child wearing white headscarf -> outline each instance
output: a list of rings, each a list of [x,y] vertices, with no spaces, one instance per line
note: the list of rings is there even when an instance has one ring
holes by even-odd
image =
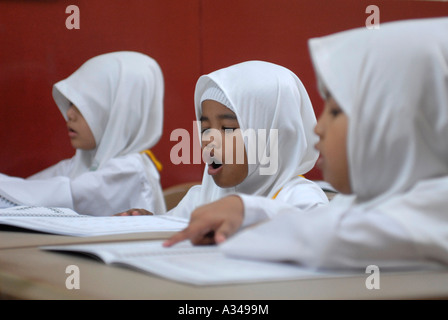
[[[312,131],[316,121],[315,115],[307,93],[299,78],[291,71],[279,65],[262,61],[246,61],[199,77],[195,91],[195,106],[197,121],[202,121],[204,101],[210,100],[218,102],[235,114],[241,132],[266,132],[265,136],[253,135],[249,134],[244,142],[244,147],[248,157],[252,156],[253,161],[248,160],[247,175],[242,182],[231,186],[219,187],[210,174],[210,165],[205,168],[201,185],[192,187],[178,205],[167,214],[189,218],[195,208],[234,193],[256,195],[279,201],[285,201],[303,210],[327,204],[328,200],[321,188],[313,182],[302,176],[313,168],[318,157],[318,152],[314,149],[315,137]],[[252,216],[245,222],[249,224],[258,221],[262,217]],[[260,141],[264,146],[249,155],[252,146],[259,146]],[[271,161],[261,161],[260,152],[269,156]],[[277,139],[273,139],[270,135],[271,130],[278,133]]]
[[[166,212],[159,176],[160,164],[149,149],[156,145],[162,135],[164,86],[162,72],[156,61],[146,55],[136,52],[124,51],[109,53],[97,56],[87,61],[68,78],[55,84],[53,88],[53,97],[68,125],[70,138],[75,134],[70,125],[69,109],[75,107],[86,122],[94,139],[93,148],[77,149],[75,155],[26,179],[0,175],[0,195],[10,200],[11,205],[24,205],[58,207],[68,207],[82,214],[95,215],[110,215],[134,206],[143,206],[159,212]]]
[[[196,236],[215,230],[215,240],[221,241],[223,251],[230,255],[255,259],[293,261],[306,266],[318,268],[358,268],[364,271],[369,264],[384,268],[430,268],[448,264],[448,143],[448,18],[434,18],[386,23],[382,24],[380,30],[356,29],[310,40],[310,51],[322,93],[328,103],[315,129],[321,140],[317,146],[324,158],[320,163],[325,178],[343,193],[333,199],[329,206],[302,213],[284,204],[263,205],[245,201],[243,207],[244,213],[238,212],[236,216],[252,211],[267,211],[276,213],[274,218],[258,226],[244,231],[225,241],[238,228],[228,229],[207,222],[208,226],[198,222],[171,239],[166,245],[188,238],[201,242]],[[331,126],[345,127],[345,132],[339,131],[344,139],[338,147],[344,151],[338,155],[336,149],[331,158],[327,142]],[[225,229],[227,234],[219,236],[219,229]],[[211,207],[208,217],[217,215]],[[333,171],[337,166],[343,174]]]

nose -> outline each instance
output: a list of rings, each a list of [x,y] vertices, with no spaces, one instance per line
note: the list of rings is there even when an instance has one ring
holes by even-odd
[[[206,152],[209,156],[210,157],[214,157],[214,151],[216,148],[216,146],[212,137],[210,140],[203,140],[202,148],[203,152]]]
[[[318,119],[318,120],[314,128],[314,133],[320,137],[322,137],[324,133],[323,124],[323,116],[321,115]]]
[[[76,116],[76,111],[75,113],[74,107],[72,104],[68,109],[66,113],[67,115],[68,120],[73,120],[71,121],[75,120]]]
[[[212,128],[205,131],[202,135],[202,144],[203,148],[207,147],[212,148],[219,148],[221,147],[222,139],[222,135],[220,131]]]
[[[204,133],[202,136],[202,145],[204,148],[208,146],[208,145],[214,141],[213,136],[209,135],[211,134]]]

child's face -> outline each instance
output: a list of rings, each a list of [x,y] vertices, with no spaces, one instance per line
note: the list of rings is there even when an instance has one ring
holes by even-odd
[[[243,140],[239,124],[235,113],[222,104],[212,100],[205,100],[202,104],[201,128],[202,138],[202,148],[204,160],[208,163],[208,174],[211,175],[215,183],[222,188],[233,187],[244,181],[248,174],[247,158]]]
[[[96,144],[95,139],[91,130],[86,121],[80,112],[72,103],[67,111],[67,122],[68,132],[73,148],[77,149],[90,150],[95,148]]]
[[[314,131],[319,136],[320,140],[315,147],[320,152],[320,156],[317,165],[321,169],[324,179],[328,182],[336,189],[342,193],[348,194],[351,193],[351,188],[348,168],[347,153],[347,137],[348,119],[346,115],[333,98],[326,98],[324,110],[319,118]]]

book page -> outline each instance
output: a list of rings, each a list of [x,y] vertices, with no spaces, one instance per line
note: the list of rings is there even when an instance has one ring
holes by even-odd
[[[192,246],[189,242],[185,241],[167,249],[162,246],[163,241],[136,241],[134,242],[60,246],[42,247],[43,250],[82,252],[96,255],[108,264],[113,263],[133,268],[145,272],[172,280],[195,285],[215,285],[256,282],[278,281],[322,277],[327,277],[333,274],[314,271],[301,267],[295,264],[250,260],[231,258],[225,255],[220,251],[218,246]]]
[[[83,216],[68,208],[45,207],[33,206],[14,206],[12,207],[0,209],[0,216],[29,217],[35,216],[42,217],[56,217],[65,216],[63,217],[72,216]]]
[[[179,231],[187,226],[188,220],[180,218],[160,215],[148,216],[109,216],[105,217],[85,216],[74,216],[42,217],[34,216],[20,217],[0,216],[0,224],[24,228],[31,230],[55,234],[73,236],[93,236],[143,232]]]
[[[17,205],[19,204],[15,202],[14,202],[4,195],[0,194],[0,209],[13,207]]]
[[[7,190],[10,188],[9,185],[11,181],[16,181],[21,180],[21,178],[13,177],[0,173],[0,209],[5,208],[7,208],[17,206],[23,204],[8,193],[7,191],[2,189],[2,187],[5,188],[5,184]]]

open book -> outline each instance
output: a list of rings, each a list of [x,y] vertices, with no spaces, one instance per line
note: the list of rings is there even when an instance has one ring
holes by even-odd
[[[28,206],[18,206],[2,209],[0,209],[0,225],[16,227],[35,231],[61,235],[76,236],[94,236],[143,232],[168,232],[179,231],[187,226],[189,220],[181,218],[163,215],[143,216],[103,216],[99,217],[93,216],[81,215],[70,209],[65,208],[32,207]]]
[[[80,217],[84,216],[68,208],[45,207],[35,206],[14,206],[12,207],[4,208],[0,209],[0,218],[3,217]]]
[[[162,241],[134,241],[128,242],[75,245],[49,246],[41,247],[42,250],[70,253],[82,253],[99,258],[103,262],[110,265],[123,266],[176,281],[196,285],[213,285],[290,280],[321,277],[335,276],[335,274],[318,272],[300,267],[295,264],[238,259],[228,257],[219,250],[219,246],[192,246],[189,241],[185,241],[168,248],[162,247]]]
[[[19,205],[19,203],[18,201],[14,199],[14,200],[9,196],[3,195],[1,192],[0,194],[0,209],[5,208],[7,208]]]

